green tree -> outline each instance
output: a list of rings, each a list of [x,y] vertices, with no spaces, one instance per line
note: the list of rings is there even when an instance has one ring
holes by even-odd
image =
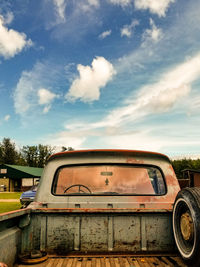
[[[2,157],[3,155],[2,146],[0,142],[0,163],[3,163],[3,158]]]
[[[1,146],[0,158],[1,156],[1,162],[5,164],[15,164],[17,160],[18,156],[18,152],[17,152],[15,143],[10,140],[10,138],[4,138],[2,142],[0,148]]]
[[[189,169],[200,170],[200,159],[195,160],[189,159],[183,158],[185,159],[175,160],[174,160],[171,162],[177,177],[179,178],[179,179],[183,177],[183,175],[182,171],[185,169]]]
[[[43,145],[39,144],[38,147],[38,154],[37,167],[41,167],[40,168],[44,167],[44,164],[45,166],[47,160],[52,153],[54,152],[54,148],[51,148],[53,147],[47,145]]]
[[[37,146],[30,146],[26,145],[28,146],[23,146],[22,150],[21,151],[22,156],[27,164],[28,166],[33,167],[37,167]]]
[[[28,165],[23,156],[21,152],[20,153],[19,151],[18,156],[16,160],[16,165],[27,166],[28,166]]]
[[[55,150],[51,146],[39,144],[40,145],[34,146],[23,146],[21,153],[24,160],[27,164],[28,166],[33,167],[44,167],[45,164],[48,158],[53,152]]]

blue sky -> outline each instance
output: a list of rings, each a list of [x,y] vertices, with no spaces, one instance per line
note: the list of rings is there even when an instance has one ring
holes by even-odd
[[[170,156],[199,154],[200,148],[200,44],[200,0],[170,0],[45,0],[41,1],[27,0],[2,0],[0,4],[0,141],[4,137],[10,137],[19,147],[41,143],[56,146],[58,150],[62,146],[70,146],[76,149],[95,148],[117,148],[151,150],[165,153]]]

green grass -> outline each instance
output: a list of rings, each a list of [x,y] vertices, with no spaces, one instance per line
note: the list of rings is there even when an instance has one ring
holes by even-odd
[[[19,199],[21,194],[23,193],[21,192],[4,192],[6,193],[2,192],[2,194],[0,191],[0,199]]]
[[[16,210],[21,208],[21,204],[18,202],[0,202],[0,213],[8,212],[9,211]]]

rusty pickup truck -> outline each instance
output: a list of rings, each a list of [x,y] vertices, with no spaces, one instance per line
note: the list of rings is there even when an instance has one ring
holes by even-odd
[[[84,150],[58,153],[51,156],[48,161],[43,173],[35,199],[27,208],[0,215],[0,261],[10,266],[23,266],[27,263],[38,264],[38,266],[157,266],[200,266],[199,248],[200,244],[200,188],[187,188],[180,190],[179,184],[168,157],[162,154],[150,152],[129,150]],[[184,259],[184,264],[179,254]]]

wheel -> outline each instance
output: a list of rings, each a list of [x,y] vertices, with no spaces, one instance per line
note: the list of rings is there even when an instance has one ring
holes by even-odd
[[[81,184],[76,184],[72,185],[68,187],[64,190],[64,194],[65,193],[70,189],[74,187],[78,187],[78,192],[80,193],[81,192],[85,193],[85,191],[81,190],[81,187],[85,188],[85,190],[86,188],[88,192],[89,190],[90,195],[92,193],[90,189],[86,186]]]
[[[177,196],[175,200],[173,211],[173,229],[175,241],[178,249],[183,259],[191,266],[200,266],[200,259],[199,255],[200,247],[200,188],[194,187],[196,188],[186,188],[180,191]]]

